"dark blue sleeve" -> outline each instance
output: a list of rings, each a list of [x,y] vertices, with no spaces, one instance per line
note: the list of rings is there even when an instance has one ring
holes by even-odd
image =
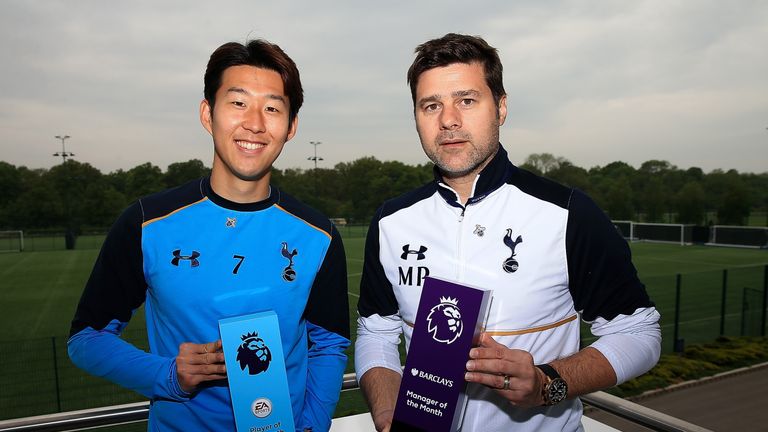
[[[68,352],[70,358],[75,365],[94,375],[105,378],[150,398],[165,398],[179,401],[189,396],[178,386],[174,358],[161,357],[141,350],[120,338],[132,315],[144,302],[147,287],[143,272],[141,246],[141,232],[142,214],[140,204],[136,203],[127,209],[115,223],[106,238],[80,300],[71,325]]]
[[[315,432],[329,430],[333,414],[339,398],[347,357],[345,351],[350,344],[348,285],[347,281],[346,260],[343,244],[338,232],[334,226],[331,231],[331,242],[325,258],[313,284],[305,313],[309,343],[307,377],[307,386],[300,428],[311,428]]]
[[[583,192],[574,189],[568,204],[569,212],[566,239],[570,288],[577,311],[581,312],[583,320],[592,321],[598,317],[610,320],[621,314],[631,315],[637,308],[653,306],[631,260],[631,252],[629,246],[604,212]]]
[[[380,249],[379,236],[379,225],[383,212],[383,206],[376,213],[370,224],[366,239],[364,255],[364,262],[360,288],[360,297],[358,301],[358,312],[363,317],[368,317],[375,314],[386,316],[397,314],[399,307],[393,288],[385,273],[384,269],[379,258]]]

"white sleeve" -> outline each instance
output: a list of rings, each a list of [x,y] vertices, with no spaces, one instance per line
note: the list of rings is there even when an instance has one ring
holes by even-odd
[[[399,352],[400,336],[402,332],[402,318],[398,315],[382,316],[375,314],[368,317],[358,316],[357,336],[355,346],[355,366],[358,383],[367,370],[376,367],[384,367],[402,374]]]
[[[600,337],[590,346],[600,351],[607,359],[612,366],[617,376],[617,385],[642,374],[651,369],[658,361],[661,349],[661,331],[659,323],[660,315],[654,307],[638,308],[632,315],[619,315],[610,320],[599,318],[590,323],[593,335]]]

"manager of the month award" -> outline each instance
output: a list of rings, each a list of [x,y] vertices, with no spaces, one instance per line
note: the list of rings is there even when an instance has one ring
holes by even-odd
[[[470,349],[476,344],[487,317],[491,302],[491,291],[428,276],[424,282],[394,414],[391,432],[414,431],[443,432],[454,431],[460,428],[467,401],[465,391],[466,384],[464,377]]]

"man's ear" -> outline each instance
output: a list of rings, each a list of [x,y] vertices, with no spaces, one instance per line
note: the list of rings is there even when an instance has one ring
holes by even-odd
[[[507,96],[503,95],[499,100],[498,113],[499,111],[499,126],[503,125],[505,121],[507,114],[507,105],[506,107],[507,100]]]
[[[200,104],[200,121],[204,128],[212,135],[212,115],[211,108],[207,100],[203,99]]]
[[[289,127],[288,133],[286,138],[286,142],[292,139],[295,135],[297,131],[298,125],[298,115],[296,115],[291,123]]]

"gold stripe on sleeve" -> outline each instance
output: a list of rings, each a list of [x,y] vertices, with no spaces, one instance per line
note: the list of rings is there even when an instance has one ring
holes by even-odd
[[[492,336],[509,336],[526,334],[546,331],[566,324],[577,319],[578,315],[577,313],[569,317],[551,324],[526,329],[514,330],[485,330],[486,333]],[[406,321],[403,322],[410,327],[414,327],[413,323]]]
[[[492,336],[509,336],[526,334],[546,331],[566,324],[573,321],[577,319],[578,315],[576,314],[569,317],[551,324],[526,329],[514,330],[486,330],[486,333]]]
[[[187,208],[197,204],[208,200],[207,196],[195,202],[191,203],[179,208],[174,210],[169,213],[162,216],[157,217],[142,223],[142,228],[143,228],[150,224],[168,217]]]

